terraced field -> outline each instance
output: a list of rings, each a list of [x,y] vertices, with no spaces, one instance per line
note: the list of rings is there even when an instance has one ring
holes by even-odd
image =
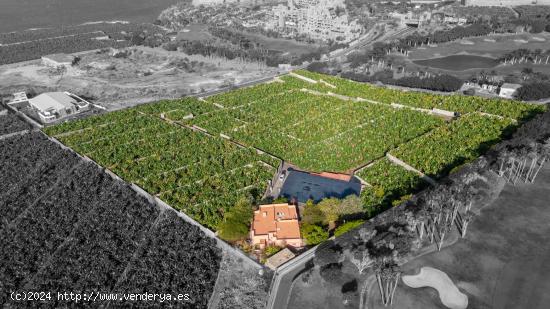
[[[135,183],[214,230],[226,210],[242,195],[261,196],[279,163],[277,157],[307,170],[357,173],[366,183],[363,195],[366,212],[373,213],[424,186],[421,176],[426,175],[436,179],[443,176],[456,167],[477,157],[523,121],[542,111],[543,107],[514,101],[458,96],[445,96],[410,91],[404,92],[305,71],[298,71],[290,75],[282,76],[273,82],[236,90],[203,99],[186,99],[160,102],[48,128],[46,132],[113,171],[126,180]],[[435,114],[433,108],[449,111],[461,115],[456,119],[443,119]],[[398,159],[391,161],[385,158],[390,155]]]
[[[192,112],[196,114],[208,111],[196,99],[180,100],[177,107],[174,102],[143,106],[64,124],[46,129],[46,132],[77,151],[111,170],[126,181],[135,183],[153,195],[157,196],[174,207],[183,211],[211,229],[215,229],[225,210],[232,206],[238,198],[244,195],[251,195],[255,198],[261,197],[279,162],[266,155],[260,155],[250,148],[240,147],[219,138],[213,138],[173,123],[164,120],[156,115],[179,111],[183,113]]]

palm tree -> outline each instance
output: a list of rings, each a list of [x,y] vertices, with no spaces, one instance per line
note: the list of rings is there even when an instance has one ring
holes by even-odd
[[[461,232],[461,237],[463,238],[465,237],[468,225],[475,216],[473,212],[468,210],[462,219]]]
[[[451,231],[452,227],[452,224],[447,223],[443,223],[439,230],[439,240],[437,244],[438,248],[438,251],[440,251],[442,247],[445,236],[447,234]]]
[[[375,262],[371,257],[368,251],[368,249],[364,249],[361,253],[360,257],[356,259],[353,255],[350,260],[357,268],[359,272],[359,274],[363,274],[368,268],[372,266]],[[364,282],[360,294],[360,303],[359,308],[361,309],[363,306],[364,295],[366,291],[367,287],[367,282]]]
[[[542,153],[542,158],[541,162],[540,162],[537,170],[533,176],[530,182],[533,183],[538,174],[545,163],[547,159],[550,155],[550,139],[548,139],[544,144],[542,147],[541,151]]]
[[[397,267],[394,268],[396,268],[393,272],[393,288],[391,292],[390,299],[390,305],[393,305],[393,300],[396,289],[400,278],[401,273]]]
[[[384,259],[377,261],[375,272],[382,300],[382,304],[386,306],[393,303],[393,299],[400,277],[400,273],[398,265],[392,260],[385,260]]]

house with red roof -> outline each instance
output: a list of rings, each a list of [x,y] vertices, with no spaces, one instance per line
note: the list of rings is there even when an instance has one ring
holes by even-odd
[[[251,227],[250,236],[253,245],[259,245],[261,249],[271,245],[282,246],[291,246],[297,248],[304,246],[304,242],[301,237],[297,209],[296,205],[291,205],[287,203],[262,205],[254,213],[254,219]]]

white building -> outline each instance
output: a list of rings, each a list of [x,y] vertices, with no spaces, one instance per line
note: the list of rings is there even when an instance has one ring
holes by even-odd
[[[37,113],[43,123],[49,123],[70,115],[89,109],[89,103],[77,96],[66,92],[51,92],[41,94],[29,100],[29,104]]]
[[[54,68],[70,67],[75,59],[75,57],[74,56],[61,53],[57,54],[53,54],[41,57],[43,65],[48,66]]]
[[[501,87],[499,94],[500,97],[511,99],[514,97],[515,92],[522,86],[519,84],[504,83]]]

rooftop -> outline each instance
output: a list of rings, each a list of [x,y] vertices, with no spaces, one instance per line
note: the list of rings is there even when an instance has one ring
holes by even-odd
[[[67,108],[72,108],[77,101],[66,94],[62,92],[51,92],[49,93],[44,93],[37,96],[29,100],[33,106],[42,111],[45,111],[53,109],[55,110],[59,110]]]
[[[265,265],[272,269],[275,269],[289,260],[295,257],[295,254],[287,248],[285,248],[267,259],[267,261]]]
[[[502,88],[511,89],[518,89],[523,85],[517,84],[509,83],[505,83],[501,86],[501,90]]]
[[[254,213],[254,220],[252,226],[255,235],[265,235],[272,233],[276,235],[277,239],[296,239],[301,237],[296,206],[284,203],[284,204],[261,205]]]
[[[75,57],[74,56],[63,53],[59,53],[55,54],[52,54],[41,57],[47,59],[60,63],[72,63]]]

